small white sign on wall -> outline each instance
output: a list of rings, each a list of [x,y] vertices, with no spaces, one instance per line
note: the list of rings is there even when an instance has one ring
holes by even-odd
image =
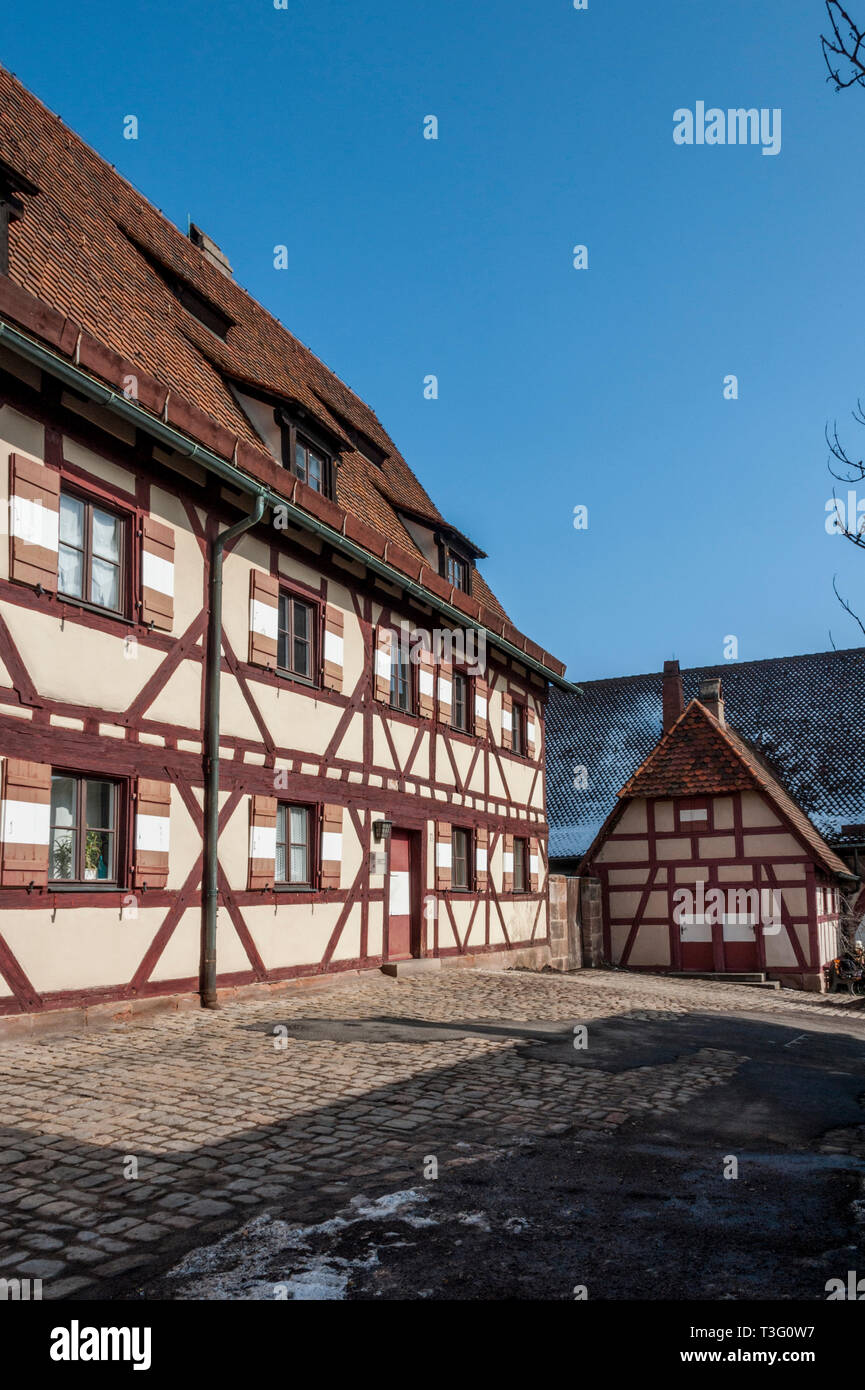
[[[387,856],[386,852],[380,851],[371,851],[369,857],[369,869],[371,875],[384,875],[387,870]]]

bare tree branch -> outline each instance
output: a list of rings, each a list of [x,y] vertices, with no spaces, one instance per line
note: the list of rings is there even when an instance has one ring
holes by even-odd
[[[865,637],[865,626],[862,621],[854,611],[846,600],[840,594],[837,587],[837,576],[833,576],[833,590],[840,604],[848,614],[856,622]]]
[[[838,0],[825,0],[827,13],[832,32],[830,36],[821,35],[821,45],[829,76],[827,80],[834,81],[836,92],[856,85],[865,86],[865,51],[861,51],[865,42],[865,31],[859,28]]]

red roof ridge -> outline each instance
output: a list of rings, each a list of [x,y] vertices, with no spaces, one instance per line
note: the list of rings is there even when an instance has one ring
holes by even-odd
[[[851,877],[849,869],[828,845],[806,812],[800,807],[775,774],[761,764],[757,754],[733,728],[720,722],[698,698],[694,698],[636,771],[628,780],[618,794],[617,801],[641,795],[639,783],[643,775],[686,723],[702,718],[716,736],[721,738],[757,789],[766,793],[792,832],[814,852],[829,871]],[[641,794],[660,798],[664,792],[647,790]],[[586,853],[586,860],[594,849],[599,835]],[[717,789],[703,794],[719,795],[723,793]],[[698,786],[692,793],[699,795],[702,789]],[[689,793],[670,792],[671,797]],[[737,790],[732,784],[728,790]]]

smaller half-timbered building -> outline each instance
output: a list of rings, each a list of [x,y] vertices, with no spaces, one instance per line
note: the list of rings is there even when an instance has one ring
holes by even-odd
[[[703,680],[698,697],[685,707],[677,661],[665,667],[662,738],[620,790],[614,806],[585,855],[579,871],[600,881],[605,959],[619,966],[663,971],[723,974],[761,973],[795,987],[820,990],[824,965],[838,953],[841,894],[857,881],[757,751],[727,723],[720,678]]]

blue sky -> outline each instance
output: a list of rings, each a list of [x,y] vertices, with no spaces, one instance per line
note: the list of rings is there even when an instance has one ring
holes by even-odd
[[[336,0],[242,0],[67,4],[46,0],[3,15],[0,59],[185,231],[188,214],[226,250],[238,280],[370,403],[445,515],[490,553],[483,570],[517,625],[566,661],[573,680],[656,670],[672,655],[688,665],[721,661],[731,633],[744,660],[826,649],[861,644],[861,633],[832,596],[832,576],[865,618],[865,556],[825,530],[825,421],[838,417],[853,448],[865,453],[865,433],[846,421],[865,384],[863,273],[865,91],[833,92],[820,56],[823,0],[728,0],[722,5],[595,0],[578,13],[570,0],[379,0],[365,4]],[[782,108],[782,149],[774,158],[754,147],[674,145],[673,112],[701,100],[709,107]],[[122,139],[124,115],[139,117],[139,140]],[[423,117],[438,116],[439,141],[422,139]],[[273,269],[274,245],[289,246],[289,269]],[[589,270],[574,270],[571,251],[587,244]],[[439,400],[424,400],[423,378],[439,377]],[[723,399],[723,378],[738,376],[739,400]],[[588,530],[572,526],[577,504],[589,507]]]

